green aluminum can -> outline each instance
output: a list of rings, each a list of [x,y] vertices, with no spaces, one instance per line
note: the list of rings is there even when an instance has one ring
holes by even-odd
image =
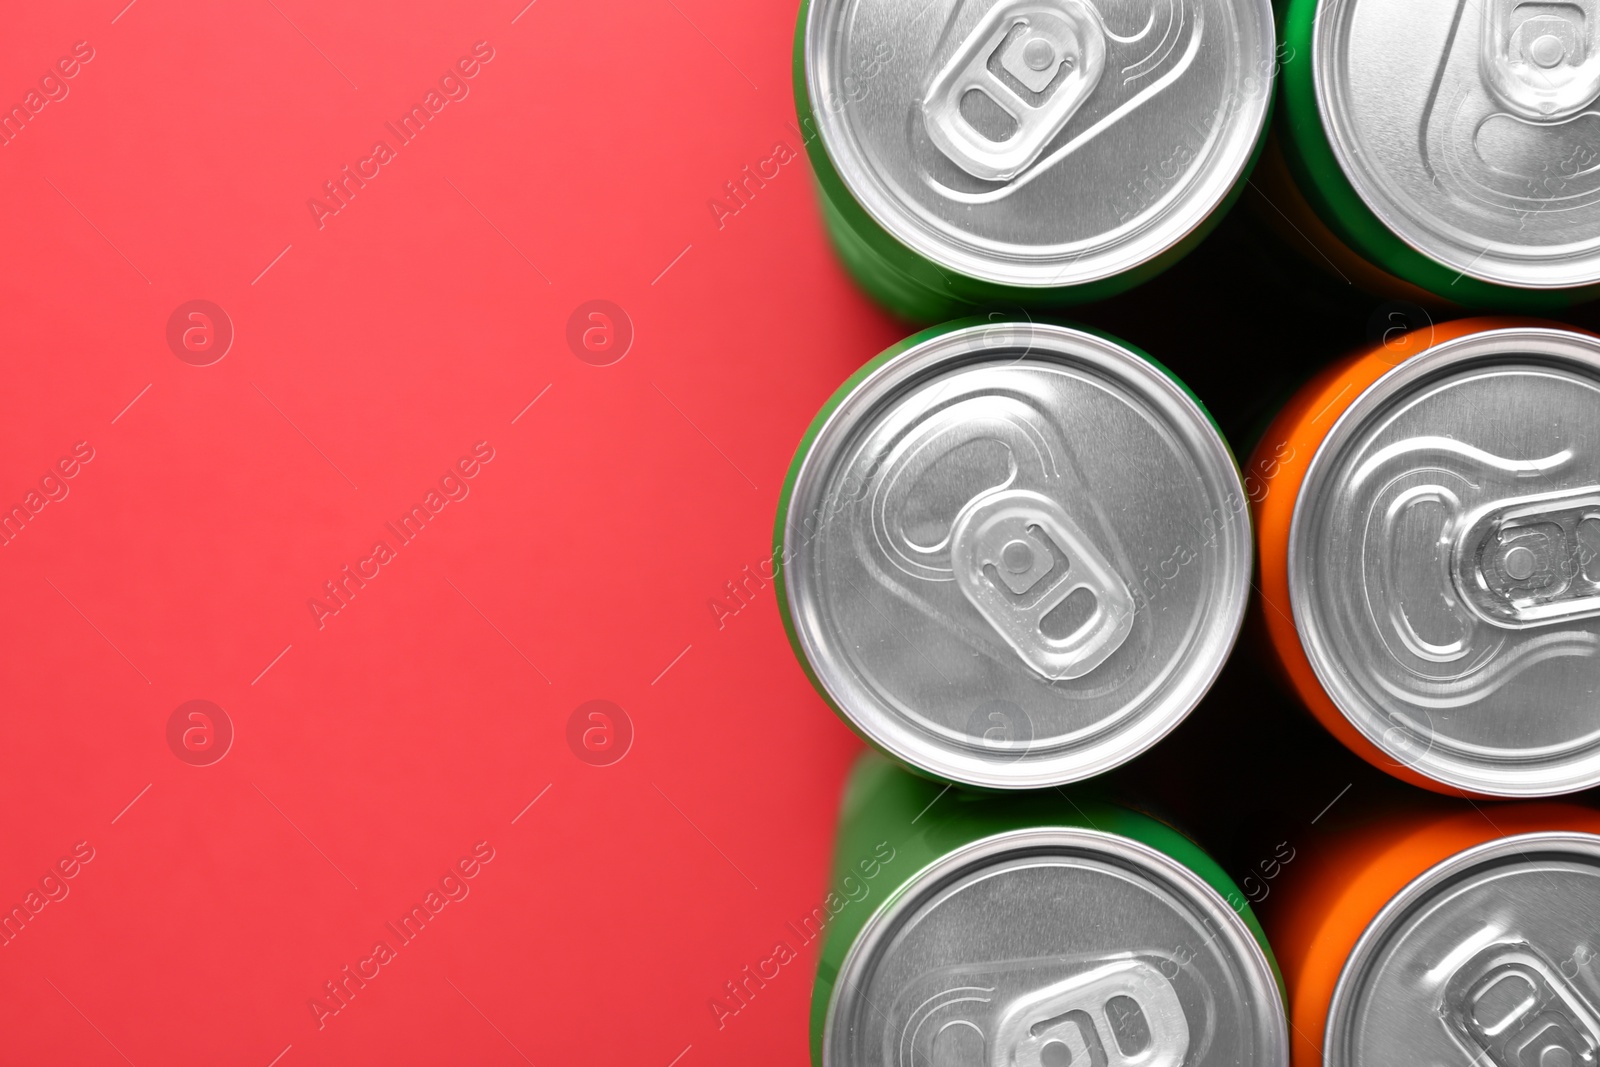
[[[844,796],[831,893],[806,923],[825,933],[812,1004],[811,1044],[814,1067],[943,1065],[1157,1067],[1283,1067],[1288,1061],[1286,1012],[1276,965],[1249,904],[1221,868],[1188,838],[1156,818],[1097,799],[1061,791],[981,795],[942,787],[868,753],[857,763]]]
[[[1179,381],[1138,350],[1100,333],[1054,323],[966,319],[930,328],[889,349],[846,382],[822,407],[798,448],[780,498],[775,534],[780,612],[798,658],[823,698],[863,739],[923,774],[984,789],[1028,789],[1061,785],[1105,772],[1157,744],[1196,706],[1214,681],[1238,636],[1248,598],[1252,548],[1245,493],[1232,453],[1204,408]]]
[[[1268,0],[807,0],[800,8],[794,51],[795,100],[828,228],[844,264],[871,295],[904,319],[929,323],[989,306],[1053,307],[1095,300],[1120,292],[1164,270],[1200,241],[1238,196],[1259,150],[1271,105],[1276,43]]]
[[[1284,44],[1277,137],[1298,195],[1338,244],[1318,249],[1333,263],[1352,253],[1390,277],[1377,285],[1399,294],[1409,285],[1462,307],[1547,312],[1600,296],[1600,80],[1596,28],[1600,7],[1591,0],[1560,5],[1498,0],[1279,0]]]

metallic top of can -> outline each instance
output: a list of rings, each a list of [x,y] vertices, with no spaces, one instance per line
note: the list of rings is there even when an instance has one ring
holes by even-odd
[[[1501,285],[1541,290],[1600,283],[1600,1],[1530,2],[1510,0],[1321,0],[1313,41],[1315,87],[1324,129],[1345,175],[1374,214],[1413,249],[1471,277]]]
[[[828,1008],[822,1044],[823,1067],[1055,1067],[1098,1064],[1110,1067],[1282,1067],[1288,1062],[1286,1018],[1271,965],[1239,915],[1198,876],[1167,856],[1129,839],[1095,831],[1051,828],[1014,831],[979,840],[942,858],[922,871],[869,921],[842,963]]]
[[[1132,758],[1170,731],[1207,691],[1236,639],[1247,598],[1252,546],[1242,487],[1231,453],[1197,402],[1154,364],[1100,336],[1050,324],[967,326],[932,336],[882,363],[840,400],[798,462],[783,533],[785,580],[793,632],[815,678],[853,725],[883,749],[939,777],[981,786],[1027,788],[1060,784],[1097,774]]]
[[[1021,287],[1063,287],[1105,279],[1139,266],[1171,248],[1206,219],[1243,174],[1264,127],[1274,70],[1274,28],[1268,0],[812,0],[805,28],[805,78],[823,145],[853,196],[884,229],[928,260],[976,278]]]
[[[1397,894],[1368,927],[1346,963],[1330,1003],[1323,1061],[1330,1067],[1387,1067],[1398,1064],[1504,1067],[1578,1067],[1595,1063],[1600,1043],[1600,962],[1595,930],[1600,922],[1600,837],[1577,833],[1535,833],[1504,838],[1461,852],[1432,868]]]
[[[1517,328],[1477,332],[1438,345],[1382,376],[1343,412],[1311,459],[1293,516],[1288,547],[1290,596],[1300,640],[1322,686],[1353,725],[1398,764],[1449,785],[1481,794],[1512,796],[1552,795],[1600,784],[1600,380],[1600,340],[1554,329]]]

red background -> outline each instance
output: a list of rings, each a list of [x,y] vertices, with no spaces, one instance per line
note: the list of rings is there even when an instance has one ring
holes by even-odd
[[[907,332],[858,294],[827,249],[789,91],[794,6],[709,0],[518,0],[440,5],[95,0],[8,11],[0,44],[0,109],[37,107],[0,147],[0,368],[0,813],[0,1064],[313,1064],[804,1064],[814,942],[731,1017],[709,1006],[823,901],[840,784],[858,744],[811,690],[786,643],[765,571],[779,486],[797,440],[822,401],[861,363]],[[1345,350],[1450,315],[1361,294],[1289,233],[1257,182],[1206,243],[1161,279],[1077,315],[1152,352],[1201,395],[1239,451],[1305,374]],[[1337,824],[1416,803],[1419,796],[1344,751],[1270,685],[1247,640],[1206,702],[1163,744],[1111,777],[1111,786],[1167,811],[1244,879],[1284,842],[1314,855]],[[223,308],[235,337],[222,359],[199,367],[168,345],[169,320],[195,299]],[[613,701],[631,726],[631,747],[607,766],[569,738],[569,720],[590,701]],[[622,308],[632,345],[609,366],[567,340],[574,312],[598,299]],[[389,129],[480,41],[493,54],[407,145]],[[407,945],[389,929],[483,841],[494,854]],[[493,454],[406,546],[390,529],[474,449]],[[234,732],[224,756],[203,766],[184,745],[180,705],[214,703]],[[383,139],[395,154],[333,214],[307,205]],[[310,1005],[383,939],[397,954],[335,1012]],[[381,538],[396,555],[340,606],[323,587],[369,558]],[[771,176],[731,215],[724,187],[749,169]],[[62,83],[41,80],[81,41],[94,56]],[[83,441],[94,459],[40,484]],[[1564,317],[1595,329],[1593,305]]]
[[[95,455],[0,553],[5,740],[0,753],[0,906],[18,905],[83,840],[95,856],[0,952],[0,1061],[19,1064],[622,1063],[802,1063],[814,945],[720,1030],[707,1002],[822,900],[839,783],[856,744],[814,696],[785,643],[769,584],[721,628],[708,602],[768,554],[778,487],[803,426],[848,372],[904,332],[854,291],[828,252],[797,135],[788,76],[794,6],[694,0],[559,0],[341,5],[98,0],[12,7],[0,45],[0,104],[16,105],[79,40],[95,54],[0,152],[6,388],[0,392],[0,504],[16,504],[83,440]],[[469,889],[322,1027],[308,1004],[481,840],[495,850]],[[470,487],[320,628],[307,602],[370,549],[478,441],[495,450]],[[321,229],[306,202],[357,160],[479,40],[494,58]],[[620,704],[635,728],[631,750],[610,767],[582,763],[566,742],[568,715],[593,698]],[[167,347],[168,316],[194,298],[221,305],[237,335],[221,362],[193,367]],[[623,307],[636,336],[620,363],[590,366],[567,347],[568,316],[596,297]],[[220,762],[193,767],[168,749],[168,717],[193,698],[220,704],[237,734]],[[707,201],[781,142],[798,155],[720,229]]]

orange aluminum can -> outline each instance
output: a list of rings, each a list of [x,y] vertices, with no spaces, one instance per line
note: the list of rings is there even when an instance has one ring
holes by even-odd
[[[1594,938],[1594,918],[1600,908],[1600,812],[1564,803],[1543,802],[1393,815],[1339,835],[1291,868],[1294,879],[1259,907],[1284,978],[1290,1003],[1292,1067],[1382,1067],[1404,1063],[1545,1067],[1592,1063],[1600,1046],[1600,949]]]
[[[1600,734],[1593,715],[1594,693],[1600,689],[1600,337],[1557,325],[1518,319],[1475,318],[1396,333],[1324,370],[1296,394],[1267,429],[1245,471],[1258,544],[1260,613],[1268,643],[1294,691],[1328,730],[1359,755],[1392,775],[1439,792],[1507,798],[1551,796],[1600,785]]]

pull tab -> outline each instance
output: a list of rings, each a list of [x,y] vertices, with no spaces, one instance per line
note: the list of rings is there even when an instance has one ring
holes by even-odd
[[[1082,0],[1011,0],[997,5],[982,18],[930,85],[921,104],[928,136],[956,165],[976,178],[992,181],[1008,181],[1030,167],[1094,90],[1104,72],[1106,51],[1105,32],[1097,11]]]
[[[1600,485],[1521,498],[1489,507],[1468,524],[1457,542],[1453,564],[1454,581],[1468,607],[1486,621],[1503,627],[1524,628],[1600,615]]]
[[[1600,1019],[1553,965],[1526,943],[1495,944],[1477,953],[1448,979],[1442,1011],[1452,1029],[1471,1046],[1482,1049],[1488,1061],[1500,1067],[1543,1067],[1560,1064],[1576,1067],[1594,1064],[1600,1041]]]
[[[1356,584],[1348,591],[1380,625],[1373,635],[1388,658],[1372,661],[1370,677],[1394,698],[1432,708],[1455,708],[1483,699],[1526,670],[1553,657],[1592,657],[1600,650],[1600,640],[1586,629],[1569,628],[1520,638],[1505,631],[1576,616],[1576,603],[1519,622],[1518,613],[1537,604],[1515,602],[1516,585],[1492,585],[1473,562],[1495,526],[1495,516],[1507,520],[1524,504],[1535,514],[1564,507],[1548,501],[1568,495],[1513,496],[1528,486],[1566,478],[1582,459],[1567,449],[1528,460],[1497,456],[1458,439],[1423,435],[1385,445],[1363,460],[1345,483],[1348,513],[1363,543]],[[1514,573],[1523,573],[1528,560],[1519,552],[1506,561]],[[1499,555],[1488,551],[1484,565],[1494,571]],[[1600,531],[1584,523],[1579,540]]]
[[[1127,586],[1108,561],[1054,500],[1029,490],[1006,490],[979,496],[965,508],[952,528],[951,555],[956,582],[962,593],[1028,665],[1049,679],[1074,679],[1091,672],[1122,645],[1132,629],[1135,604]],[[1055,624],[1051,617],[1060,610],[1063,617]]]
[[[1017,998],[1001,1012],[990,1048],[989,1067],[1052,1067],[1057,1064],[1103,1064],[1107,1067],[1180,1067],[1189,1047],[1189,1028],[1174,987],[1155,966],[1140,960],[1123,960],[1089,971]]]
[[[871,484],[871,512],[875,540],[895,567],[914,577],[931,581],[951,581],[951,531],[961,509],[975,497],[1020,483],[1048,487],[1057,480],[1054,453],[1060,446],[1047,420],[1033,407],[1012,397],[985,395],[962,400],[925,419],[909,431],[884,464]]]
[[[1510,111],[1527,120],[1546,122],[1565,120],[1585,109],[1600,93],[1600,4],[1595,0],[1565,0],[1559,3],[1518,0],[1484,0],[1481,63],[1485,81],[1495,97]]]

